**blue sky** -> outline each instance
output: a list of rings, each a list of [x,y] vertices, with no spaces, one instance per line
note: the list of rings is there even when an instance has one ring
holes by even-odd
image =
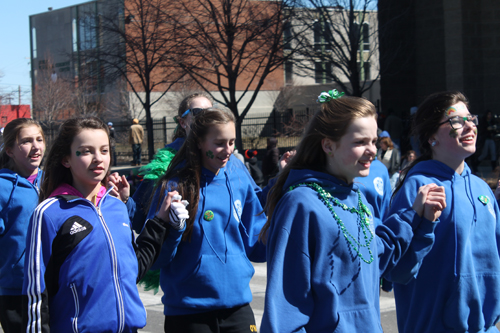
[[[58,9],[76,4],[87,2],[86,0],[8,0],[2,2],[2,9],[0,12],[0,71],[4,76],[0,80],[0,91],[4,93],[15,91],[16,95],[12,103],[17,105],[18,101],[18,86],[21,86],[21,104],[31,104],[30,68],[29,21],[29,16],[47,11],[49,6],[54,9]]]

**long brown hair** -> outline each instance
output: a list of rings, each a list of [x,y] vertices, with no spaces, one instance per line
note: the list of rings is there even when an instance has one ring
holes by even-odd
[[[33,119],[27,118],[19,118],[11,121],[5,126],[3,134],[3,140],[4,144],[0,152],[0,169],[5,168],[9,169],[13,171],[17,172],[17,168],[14,160],[10,158],[7,153],[6,148],[13,149],[18,140],[18,137],[22,129],[27,127],[34,126],[38,127],[42,135],[44,143],[45,145],[45,138],[44,133],[39,123]]]
[[[60,127],[58,135],[54,141],[44,165],[44,180],[41,187],[40,198],[40,202],[48,198],[53,191],[60,185],[64,183],[72,185],[73,179],[70,169],[63,166],[62,163],[63,158],[71,154],[71,145],[75,137],[84,129],[100,129],[106,131],[109,146],[111,147],[109,136],[109,130],[107,125],[101,119],[94,117],[79,117],[66,120]],[[104,186],[110,171],[108,167],[106,178],[101,182]],[[110,156],[110,165],[112,165],[112,156]]]
[[[181,148],[172,160],[166,173],[159,181],[153,194],[160,188],[159,204],[163,200],[165,191],[169,180],[176,178],[177,187],[175,188],[183,198],[189,202],[187,209],[190,217],[186,222],[186,229],[182,239],[187,240],[191,235],[195,218],[198,209],[202,160],[201,151],[198,146],[199,143],[204,141],[211,127],[218,125],[230,123],[235,123],[235,116],[229,111],[216,108],[208,108],[197,115],[192,122],[190,133],[185,142]]]
[[[324,138],[328,138],[335,142],[339,142],[346,132],[353,120],[370,116],[375,117],[376,113],[374,105],[370,102],[362,98],[345,96],[322,104],[320,109],[311,119],[299,144],[295,155],[289,163],[282,171],[279,175],[276,183],[269,193],[265,209],[267,213],[267,221],[260,234],[260,239],[264,241],[271,222],[273,213],[275,208],[283,194],[282,189],[292,169],[309,169],[317,171],[324,171],[327,163],[327,158],[325,152],[323,151],[321,142]]]
[[[173,118],[177,121],[176,122],[180,119],[184,112],[191,108],[190,107],[190,106],[193,101],[194,100],[201,97],[208,99],[213,105],[213,100],[207,95],[203,93],[194,93],[187,96],[183,99],[179,105],[178,110],[177,116]],[[182,138],[186,137],[186,130],[179,125],[177,125],[176,129],[174,132],[172,140],[176,140],[178,138]]]
[[[421,155],[407,168],[401,171],[398,185],[395,190],[392,197],[397,193],[402,186],[409,171],[419,162],[432,159],[432,151],[429,139],[436,133],[439,128],[441,120],[445,114],[446,110],[453,105],[462,102],[469,108],[469,104],[465,95],[457,91],[448,91],[435,93],[427,97],[418,108],[418,109],[415,115],[412,127],[412,135],[417,136],[419,143],[419,147]]]

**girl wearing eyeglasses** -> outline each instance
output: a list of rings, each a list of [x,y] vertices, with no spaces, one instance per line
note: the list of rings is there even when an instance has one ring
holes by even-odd
[[[429,183],[434,183],[445,188],[446,196],[446,206],[435,229],[435,243],[430,251],[409,250],[387,278],[394,283],[394,288],[399,332],[498,332],[494,325],[500,320],[500,212],[493,193],[488,185],[473,174],[464,160],[475,152],[478,120],[476,115],[470,115],[467,98],[461,92],[441,92],[429,96],[419,107],[414,120],[414,132],[419,139],[421,155],[409,168],[402,171],[401,181],[394,194],[390,214],[401,212],[412,205],[419,187]]]

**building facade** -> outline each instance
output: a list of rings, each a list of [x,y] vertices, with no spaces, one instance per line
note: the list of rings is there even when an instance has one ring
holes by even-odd
[[[500,51],[500,22],[497,17],[500,12],[500,2],[493,0],[476,1],[472,0],[424,0],[420,1],[400,0],[379,0],[379,24],[384,29],[380,33],[381,75],[381,97],[383,109],[392,108],[401,115],[407,114],[412,106],[417,106],[428,95],[435,92],[450,90],[459,90],[469,98],[472,113],[481,114],[488,109],[495,113],[500,97],[497,92],[499,88],[500,62],[498,55]]]

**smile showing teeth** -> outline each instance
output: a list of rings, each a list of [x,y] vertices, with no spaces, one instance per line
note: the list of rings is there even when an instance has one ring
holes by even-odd
[[[463,138],[462,137],[461,141],[473,141],[474,139],[474,137],[472,136],[467,136]]]

